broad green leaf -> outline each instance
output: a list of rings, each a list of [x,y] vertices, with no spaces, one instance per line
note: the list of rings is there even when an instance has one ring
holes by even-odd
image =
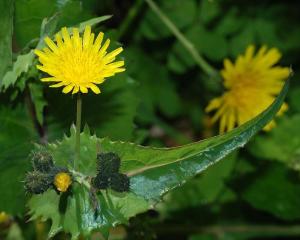
[[[77,0],[67,1],[63,4],[52,0],[16,0],[16,4],[15,31],[16,39],[19,47],[22,48],[31,40],[39,37],[40,29],[41,24],[44,18],[47,18],[58,13],[59,15],[59,20],[58,27],[67,26],[71,26],[76,25],[81,22],[86,21],[94,16],[93,15],[90,10],[85,9],[81,1]]]
[[[276,127],[269,133],[265,135],[257,136],[254,140],[250,145],[250,150],[253,155],[257,157],[271,160],[275,160],[279,161],[296,170],[300,171],[300,158],[299,160],[300,152],[300,141],[299,137],[300,133],[300,128],[299,124],[300,120],[300,115],[298,114],[288,118],[281,119]]]
[[[13,19],[14,1],[12,0],[4,0],[0,1],[0,9],[2,9],[2,12],[0,16],[1,27],[0,32],[0,57],[1,61],[0,68],[0,85],[2,81],[2,78],[4,75],[8,67],[11,65],[12,61],[12,35],[13,23]]]
[[[40,216],[45,220],[50,218],[53,223],[50,233],[50,237],[61,230],[72,233],[72,239],[76,239],[79,234],[88,235],[93,230],[101,230],[106,233],[108,228],[120,223],[125,223],[132,216],[145,211],[159,201],[165,193],[183,184],[197,174],[203,171],[226,156],[234,150],[245,145],[249,139],[267,124],[276,114],[284,100],[288,87],[288,82],[281,93],[270,107],[258,116],[245,124],[228,133],[202,141],[175,148],[155,148],[138,146],[132,143],[120,142],[111,142],[107,138],[101,139],[91,136],[87,128],[81,135],[81,152],[80,159],[77,163],[77,175],[78,183],[73,183],[71,195],[58,195],[54,190],[49,190],[43,194],[33,196],[29,202],[30,213],[33,215],[32,220]],[[90,190],[86,187],[88,183],[84,176],[96,176],[96,155],[98,151],[105,152],[113,151],[122,158],[121,172],[127,173],[130,178],[130,191],[122,194],[110,190],[98,192],[93,198]],[[60,142],[47,145],[47,149],[51,152],[57,165],[72,168],[74,159],[75,129],[71,128],[71,137],[66,137]],[[65,206],[62,210],[61,206]]]
[[[29,169],[30,163],[28,160],[28,155],[32,146],[32,142],[37,140],[37,136],[34,127],[31,122],[30,117],[26,112],[26,109],[20,107],[13,109],[1,107],[0,112],[0,167],[1,171],[0,178],[0,211],[5,211],[10,214],[20,214],[24,212],[25,204],[25,196],[23,182],[25,176],[25,172]]]
[[[289,220],[300,219],[300,209],[299,205],[300,197],[300,183],[298,178],[290,172],[281,164],[273,164],[270,168],[265,170],[261,175],[262,176],[257,177],[245,187],[243,194],[243,198],[248,202],[254,207],[261,210],[265,211],[285,220]]]
[[[196,16],[196,12],[197,8],[196,2],[193,0],[187,0],[183,1],[179,0],[174,0],[170,1],[160,1],[156,3],[161,9],[163,13],[167,15],[168,18],[180,29],[190,25],[194,20]],[[162,38],[172,36],[171,31],[164,25],[159,17],[149,8],[146,13],[142,20],[140,28],[141,33],[146,37],[153,40]]]
[[[249,44],[253,44],[253,43],[255,39],[255,32],[253,28],[252,22],[245,25],[248,27],[244,27],[242,31],[237,34],[232,38],[231,38],[229,43],[230,47],[230,54],[234,57],[235,57],[242,53],[246,48]]]
[[[17,42],[20,48],[22,48],[31,40],[35,38],[39,37],[41,23],[45,17],[49,17],[55,13],[56,9],[55,1],[49,0],[42,0],[44,1],[36,0],[16,0],[15,3],[15,29],[14,29],[16,37]]]

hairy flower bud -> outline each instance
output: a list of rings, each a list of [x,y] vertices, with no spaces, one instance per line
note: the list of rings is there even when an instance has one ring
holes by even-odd
[[[27,173],[25,180],[25,189],[30,193],[36,194],[40,194],[46,191],[51,185],[52,184],[51,177],[49,174],[47,174],[37,171],[34,171]]]
[[[33,152],[32,155],[32,162],[34,170],[39,171],[45,173],[49,173],[53,167],[54,166],[53,159],[50,153],[45,150],[39,150],[41,151]]]

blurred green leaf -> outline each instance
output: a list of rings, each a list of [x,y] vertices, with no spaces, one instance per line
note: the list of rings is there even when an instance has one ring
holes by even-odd
[[[10,227],[8,233],[6,237],[6,240],[24,240],[24,237],[22,235],[22,231],[20,227],[17,223],[13,223]]]
[[[23,213],[25,209],[25,195],[23,183],[26,171],[28,170],[30,163],[27,157],[32,146],[33,141],[37,141],[37,136],[34,127],[31,122],[29,117],[26,112],[25,108],[20,106],[19,108],[13,109],[1,107],[0,112],[0,169],[2,170],[0,176],[0,210],[14,215]]]
[[[34,105],[36,117],[40,125],[42,126],[44,122],[44,118],[43,115],[44,109],[47,104],[46,100],[44,99],[43,90],[43,86],[39,84],[35,83],[30,83],[28,86],[30,90],[31,98],[32,101]]]
[[[220,19],[215,29],[216,32],[221,35],[228,36],[233,34],[237,32],[245,23],[245,18],[241,16],[238,16],[238,14],[239,10],[235,7],[231,7],[228,11],[224,12],[224,16]]]
[[[255,41],[255,34],[252,23],[248,23],[243,29],[242,31],[231,39],[229,43],[230,48],[230,52],[231,56],[236,57],[244,52],[246,48],[249,44],[253,44]]]
[[[300,87],[294,86],[296,87],[291,88],[291,90],[288,96],[289,108],[290,111],[293,112],[300,113],[300,103],[299,105],[300,99]],[[297,76],[294,77],[297,79]]]
[[[55,13],[56,9],[55,1],[51,0],[42,0],[44,1],[36,0],[16,0],[15,3],[15,29],[14,29],[17,42],[20,48],[24,47],[30,40],[39,37],[40,32],[40,28],[42,21],[45,17],[49,17]]]
[[[219,2],[217,1],[206,0],[202,0],[199,9],[200,7],[200,12],[199,14],[201,19],[204,23],[208,23],[218,16],[220,14],[221,10],[220,5],[219,7]]]
[[[140,50],[136,48],[127,48],[125,52],[126,61],[128,65],[127,70],[129,75],[131,75],[137,81],[139,90],[137,94],[141,100],[141,111],[147,112],[150,117],[150,120],[152,120],[151,114],[153,114],[155,110],[153,109],[157,108],[167,116],[169,117],[173,117],[180,113],[181,105],[179,97],[176,91],[174,83],[170,77],[166,68],[162,68],[159,64],[152,59],[146,55]],[[140,114],[140,116],[146,118],[148,114]]]
[[[259,43],[263,45],[264,44],[269,46],[267,47],[278,47],[280,48],[282,44],[281,40],[280,40],[278,35],[276,32],[276,26],[272,21],[268,21],[263,19],[256,19],[258,20],[254,21],[254,26]]]
[[[60,9],[60,15],[61,13],[59,24],[59,28],[61,27],[68,26],[72,26],[89,19],[93,18],[93,14],[87,10],[83,7],[82,1],[77,0],[73,0],[65,3]]]
[[[3,0],[1,1],[0,2],[0,9],[4,10],[6,10],[1,12],[0,19],[1,24],[0,35],[0,57],[1,61],[0,68],[0,85],[2,81],[2,79],[8,67],[11,65],[12,61],[12,37],[13,23],[14,1],[12,0]]]
[[[195,0],[187,0],[183,1],[179,0],[173,0],[171,1],[160,1],[158,4],[161,9],[179,29],[183,29],[185,27],[190,25],[194,20],[196,16],[197,6]],[[146,13],[142,20],[140,28],[141,33],[146,37],[153,40],[171,36],[172,34],[169,29],[165,26],[157,16],[151,9],[147,9]]]
[[[284,166],[280,164],[273,164],[270,168],[265,170],[265,172],[260,176],[255,178],[249,185],[245,187],[243,194],[243,198],[248,202],[255,208],[268,212],[280,218],[287,220],[300,219],[300,208],[298,203],[300,202],[300,184],[299,179],[295,176],[293,179],[292,177]]]
[[[300,115],[298,114],[288,118],[281,119],[278,124],[269,134],[257,136],[254,140],[250,145],[250,150],[253,155],[257,157],[271,160],[275,160],[279,161],[296,170],[300,171],[300,137],[299,139],[300,131],[300,124],[299,126],[300,119]]]

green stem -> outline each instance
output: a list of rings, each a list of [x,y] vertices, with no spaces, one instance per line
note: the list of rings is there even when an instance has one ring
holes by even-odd
[[[166,225],[162,226],[162,225],[155,227],[155,231],[161,234],[167,234],[168,236],[172,234],[210,234],[216,236],[216,237],[223,236],[226,234],[246,234],[244,235],[254,234],[258,236],[300,236],[300,225],[241,225],[229,225],[225,226],[221,225],[200,226],[190,226],[186,225],[182,226],[174,224],[176,225]]]
[[[76,157],[75,155],[74,165],[74,169],[78,168],[76,163],[79,161],[80,155],[80,140],[81,122],[82,104],[81,96],[79,92],[77,95],[77,107],[76,124],[76,136],[75,151]]]
[[[144,1],[142,0],[136,0],[134,4],[130,9],[126,17],[122,22],[121,26],[119,28],[119,32],[118,39],[121,39],[127,31],[140,11],[140,10],[143,5]]]
[[[200,55],[195,47],[180,31],[174,24],[161,10],[156,3],[152,0],[145,0],[149,6],[157,15],[161,20],[169,29],[181,43],[191,55],[195,61],[199,66],[207,75],[211,76],[215,76],[217,75],[217,71]]]

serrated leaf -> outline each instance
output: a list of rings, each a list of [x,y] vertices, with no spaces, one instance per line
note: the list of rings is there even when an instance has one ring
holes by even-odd
[[[76,239],[79,234],[88,235],[93,230],[111,227],[117,224],[126,222],[129,218],[151,207],[160,200],[165,193],[182,184],[211,165],[217,162],[236,149],[245,145],[254,134],[265,126],[276,114],[284,100],[288,87],[288,82],[281,93],[268,109],[252,120],[230,132],[213,138],[175,148],[155,148],[138,146],[132,143],[118,142],[112,142],[105,138],[101,139],[88,134],[87,130],[81,133],[81,153],[79,161],[75,164],[79,167],[72,173],[81,176],[81,180],[73,184],[71,194],[66,198],[50,190],[43,194],[33,196],[29,202],[30,211],[34,219],[40,216],[44,219],[51,219],[54,224],[51,229],[51,235],[62,230],[72,233],[72,239]],[[96,155],[98,151],[105,152],[111,151],[116,153],[122,158],[121,172],[126,173],[130,176],[130,191],[122,194],[110,190],[98,192],[96,196],[87,188],[86,176],[96,176]],[[71,137],[66,137],[60,142],[50,144],[46,147],[52,154],[57,165],[72,168],[74,159],[75,128],[71,128]],[[48,203],[49,194],[55,204]],[[63,210],[60,208],[62,201],[66,201]]]
[[[1,27],[0,32],[0,57],[1,61],[0,68],[0,85],[2,81],[2,78],[8,67],[11,65],[12,61],[12,35],[13,23],[13,19],[14,1],[12,0],[4,0],[0,1],[0,9],[5,10],[4,12],[3,10],[0,16]]]
[[[13,69],[10,71],[6,72],[6,73],[3,78],[1,85],[2,91],[4,91],[10,86],[14,85],[22,73],[27,72],[29,68],[32,64],[34,57],[34,55],[33,51],[30,51],[29,53],[21,55],[19,55],[13,65]]]

